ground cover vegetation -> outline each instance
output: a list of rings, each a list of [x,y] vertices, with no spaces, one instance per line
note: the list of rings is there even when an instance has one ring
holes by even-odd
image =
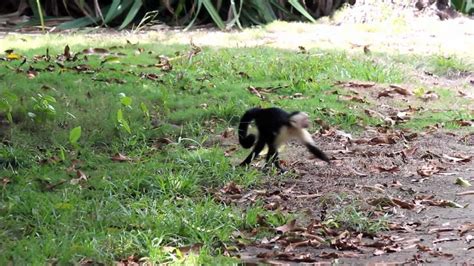
[[[364,144],[385,145],[394,144],[401,135],[406,141],[423,131],[440,128],[469,132],[473,124],[472,97],[467,91],[454,91],[442,86],[428,87],[415,81],[409,72],[424,71],[429,75],[461,76],[472,72],[472,65],[457,58],[349,54],[338,51],[308,50],[302,47],[295,51],[259,47],[241,49],[200,47],[192,43],[188,45],[164,46],[154,43],[133,43],[122,38],[112,41],[97,41],[78,36],[26,37],[26,43],[46,37],[48,43],[33,49],[7,47],[0,63],[0,122],[2,143],[0,147],[1,184],[0,219],[0,242],[1,264],[92,262],[108,263],[133,261],[206,263],[233,262],[241,249],[255,241],[273,243],[275,234],[291,234],[297,228],[294,221],[307,221],[306,216],[268,200],[276,195],[282,198],[293,191],[288,188],[271,195],[271,189],[262,192],[267,184],[295,178],[302,173],[294,172],[281,177],[272,172],[265,174],[256,167],[246,170],[235,166],[247,152],[238,147],[234,129],[243,111],[254,106],[279,106],[289,110],[304,110],[314,119],[313,131],[319,136],[348,139],[365,133],[367,128],[386,128],[385,135],[368,139]],[[318,201],[325,213],[309,230],[314,237],[303,245],[328,244],[336,249],[348,245],[352,232],[370,237],[391,228],[390,213],[381,211],[384,206],[416,208],[405,201],[382,198],[370,207],[360,198],[335,192]],[[298,246],[293,245],[284,253],[260,253],[260,258],[274,258],[298,261],[313,261],[306,255],[287,255]],[[452,155],[444,159],[457,163],[470,162],[471,156]],[[432,165],[421,170],[421,176],[428,177],[442,170]],[[383,165],[376,169],[376,173],[396,173],[400,168]],[[340,256],[332,251],[319,254],[322,259]],[[295,199],[312,199],[321,195],[307,193]],[[328,169],[307,160],[308,167]],[[395,138],[392,132],[406,132]],[[316,229],[326,230],[324,234],[316,233]],[[327,150],[331,145],[319,142]]]

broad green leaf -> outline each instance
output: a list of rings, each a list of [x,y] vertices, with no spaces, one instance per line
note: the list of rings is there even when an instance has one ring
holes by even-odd
[[[238,12],[235,4],[235,0],[231,0],[231,10],[233,15],[233,19],[227,23],[227,24],[226,28],[228,29],[233,27],[235,23],[239,27],[237,28],[242,29],[242,26],[240,22],[240,18],[243,2],[244,1],[240,1],[240,5],[239,10]]]
[[[4,98],[5,98],[10,101],[13,102],[18,100],[18,97],[14,94],[8,91],[5,91],[2,96]]]
[[[221,17],[219,15],[217,11],[212,4],[210,0],[200,0],[198,1],[202,2],[209,14],[218,27],[222,30],[226,29],[225,28],[225,24]]]
[[[257,8],[258,14],[262,17],[263,17],[265,23],[268,23],[273,21],[276,20],[276,16],[269,2],[267,1],[253,0],[252,2],[254,3],[256,10]]]
[[[123,97],[122,96],[121,100],[120,100],[123,105],[127,107],[131,107],[132,102],[132,98],[127,96]]]
[[[123,22],[120,26],[119,29],[123,29],[124,28],[131,23],[136,16],[143,4],[142,0],[135,0],[133,4]]]
[[[299,0],[289,0],[289,3],[299,12],[305,17],[312,22],[315,23],[316,21],[306,10],[298,1]]]
[[[0,111],[6,112],[10,112],[11,108],[11,105],[4,99],[0,99]]]
[[[192,20],[184,30],[185,31],[189,30],[193,25],[199,14],[202,6],[202,2],[200,1],[199,0],[197,10],[195,14],[193,19]]]
[[[127,10],[128,10],[133,3],[133,0],[114,0],[111,5],[104,19],[104,21],[106,24],[121,15]]]
[[[105,59],[101,61],[101,65],[107,63],[116,63],[120,62],[120,58],[117,56],[106,56],[108,57],[104,58]]]
[[[117,114],[117,120],[120,124],[124,119],[123,118],[123,113],[121,109],[118,109]]]
[[[73,128],[70,132],[69,136],[69,140],[71,144],[76,144],[79,139],[81,136],[81,126],[80,126]]]
[[[44,99],[48,101],[48,102],[52,102],[55,103],[56,101],[57,100],[53,97],[48,95],[44,95],[43,98]]]
[[[150,116],[149,111],[145,103],[141,102],[140,105],[140,107],[142,111],[147,118]]]

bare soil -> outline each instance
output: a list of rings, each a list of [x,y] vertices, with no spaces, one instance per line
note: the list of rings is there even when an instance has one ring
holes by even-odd
[[[461,234],[460,227],[474,222],[474,195],[459,196],[455,194],[471,189],[455,184],[457,178],[462,178],[474,184],[474,133],[453,133],[440,130],[422,134],[414,134],[409,138],[410,133],[397,130],[392,132],[396,143],[388,144],[355,144],[362,139],[368,139],[387,134],[374,131],[366,132],[356,139],[350,140],[337,134],[317,134],[317,144],[332,156],[332,165],[309,158],[303,147],[292,145],[286,149],[283,156],[284,162],[296,172],[296,177],[269,176],[265,187],[242,192],[242,197],[233,196],[233,202],[245,206],[258,199],[263,201],[268,209],[275,207],[282,211],[297,214],[296,227],[292,230],[307,232],[307,227],[325,221],[327,213],[334,209],[341,208],[341,204],[357,204],[366,215],[377,217],[387,215],[390,225],[390,230],[380,232],[374,235],[362,235],[348,228],[349,237],[345,240],[358,242],[353,246],[330,244],[344,232],[343,228],[332,236],[325,234],[320,234],[327,242],[293,248],[287,248],[292,244],[313,239],[300,235],[295,239],[290,239],[288,235],[291,231],[281,234],[276,233],[273,242],[266,238],[256,239],[254,243],[245,247],[239,254],[244,262],[288,263],[303,262],[331,262],[368,264],[377,262],[394,263],[458,263],[474,261],[474,241],[471,241],[474,230]],[[437,165],[442,170],[429,176],[423,176],[418,173],[425,165]],[[374,203],[382,200],[397,199],[403,201],[400,205],[382,204],[375,208]],[[328,202],[330,195],[346,195],[347,199],[342,202]],[[455,202],[459,206],[432,206],[430,200],[437,203],[446,201]],[[446,156],[469,158],[461,162]],[[381,245],[376,247],[369,247],[372,242]],[[387,240],[383,245],[381,239]]]

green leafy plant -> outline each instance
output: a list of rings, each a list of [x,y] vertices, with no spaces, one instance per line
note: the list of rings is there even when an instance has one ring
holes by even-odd
[[[118,128],[124,129],[127,133],[131,134],[131,128],[128,121],[127,120],[124,116],[122,108],[119,108],[117,111],[116,120],[118,124]],[[119,96],[121,105],[128,109],[132,110],[132,106],[131,106],[133,101],[131,97],[126,96],[125,93],[120,93]]]
[[[451,2],[456,9],[464,13],[469,14],[473,14],[474,12],[474,1],[470,0],[451,0]]]
[[[55,118],[56,114],[56,110],[52,104],[56,103],[56,99],[52,96],[48,95],[44,95],[40,93],[38,93],[36,97],[31,97],[32,101],[34,102],[33,107],[33,112],[28,112],[28,116],[32,118],[36,122],[42,123],[48,120],[52,120]]]
[[[149,0],[116,0],[102,1],[98,0],[92,1],[79,0],[71,1],[43,0],[28,0],[28,6],[32,9],[34,19],[32,23],[40,22],[43,29],[46,22],[57,17],[73,16],[73,20],[63,22],[56,26],[60,29],[80,28],[91,25],[114,26],[123,29],[133,24],[140,29],[144,22],[152,20],[156,17],[159,21],[169,24],[191,27],[196,24],[204,24],[213,23],[222,30],[229,29],[236,26],[240,28],[251,25],[265,24],[277,20],[305,20],[313,22],[321,16],[329,15],[335,10],[342,6],[345,2],[353,3],[347,0],[336,1],[329,0],[311,1],[292,0],[288,1],[274,0],[263,1],[259,0],[232,0],[228,1],[204,0],[189,1],[185,0],[165,0],[161,1]]]
[[[10,92],[6,91],[2,93],[2,95],[0,97],[0,113],[5,113],[6,116],[8,121],[11,123],[13,123],[12,113],[13,109],[13,105],[18,99],[16,95]]]
[[[74,146],[74,147],[78,147],[78,140],[80,139],[81,135],[81,130],[82,132],[81,126],[79,126],[72,129],[69,134],[69,140],[70,144]]]

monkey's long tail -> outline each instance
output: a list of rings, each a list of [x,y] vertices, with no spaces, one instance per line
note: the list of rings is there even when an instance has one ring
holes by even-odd
[[[247,110],[242,117],[240,121],[238,130],[239,142],[242,146],[243,147],[247,149],[252,147],[254,144],[256,137],[254,134],[251,134],[247,135],[247,132],[249,124],[254,120],[256,115],[261,109],[259,108],[253,108],[248,110]]]

